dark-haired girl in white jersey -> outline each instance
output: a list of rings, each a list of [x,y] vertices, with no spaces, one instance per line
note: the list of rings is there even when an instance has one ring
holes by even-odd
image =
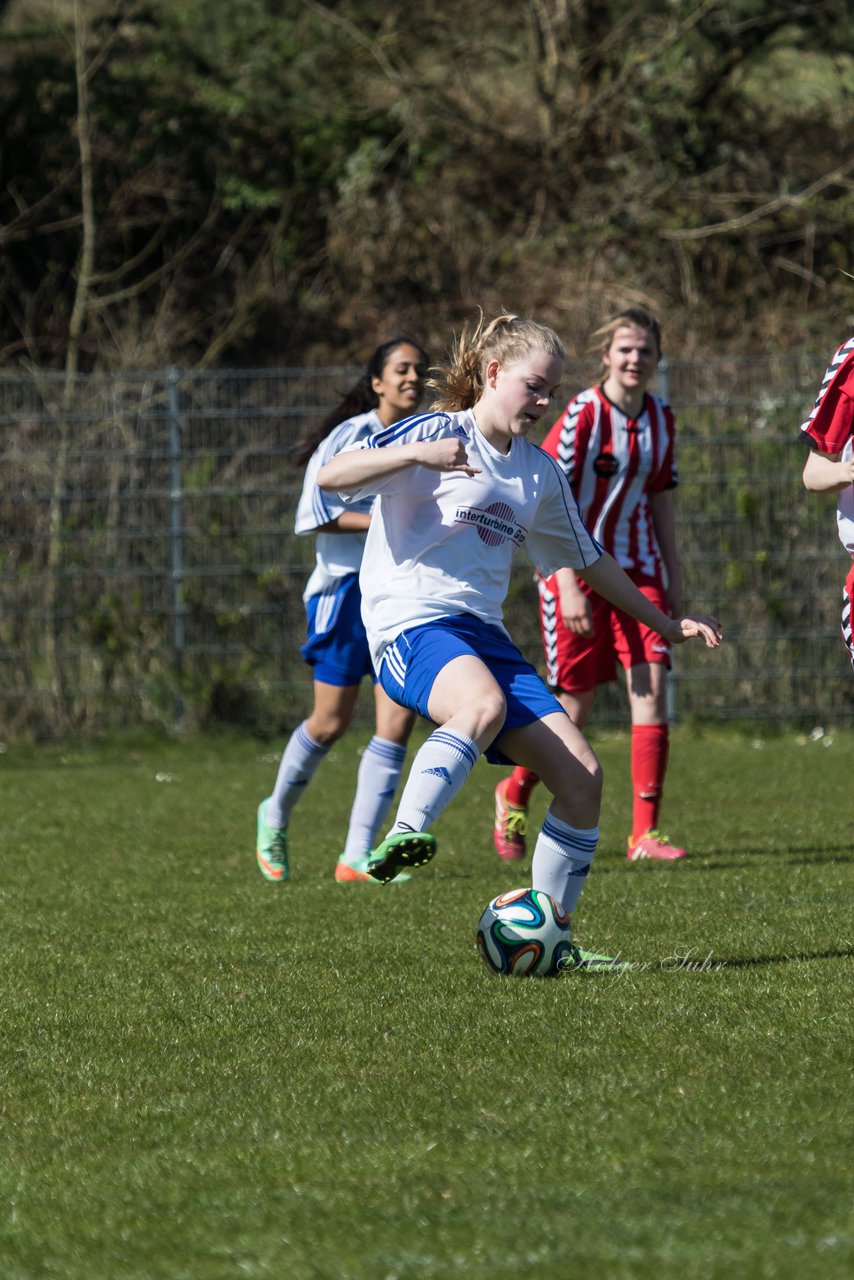
[[[294,527],[297,534],[315,537],[316,565],[304,592],[309,634],[300,652],[313,671],[313,707],[309,716],[294,730],[282,756],[273,790],[258,806],[256,822],[256,860],[265,879],[278,884],[289,878],[289,826],[291,814],[324,757],[350,726],[363,677],[374,675],[361,614],[358,575],[373,503],[370,497],[349,507],[317,488],[317,471],[337,451],[412,414],[421,401],[429,359],[421,347],[406,337],[397,337],[376,348],[363,374],[297,452],[297,462],[308,463]],[[362,756],[344,850],[335,866],[337,883],[376,883],[366,872],[366,858],[390,806],[401,773],[414,716],[375,686],[376,730]]]

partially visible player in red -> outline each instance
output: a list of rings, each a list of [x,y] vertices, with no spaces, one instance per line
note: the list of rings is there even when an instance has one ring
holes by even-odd
[[[838,347],[826,371],[813,410],[800,429],[811,450],[803,471],[804,485],[812,492],[837,492],[837,527],[840,540],[850,555],[854,556],[854,336]],[[842,636],[854,666],[854,638],[852,634],[851,608],[854,597],[854,558],[843,588]]]
[[[601,352],[604,368],[602,382],[574,397],[547,436],[542,447],[557,459],[569,480],[587,527],[650,600],[667,615],[681,615],[681,578],[676,548],[672,492],[678,481],[674,457],[675,418],[669,406],[647,390],[661,359],[661,330],[656,318],[643,308],[629,307],[619,312],[593,335],[592,348]],[[617,662],[624,668],[631,715],[631,768],[633,788],[633,822],[627,848],[628,860],[678,861],[687,855],[657,829],[668,755],[667,674],[671,664],[671,647],[661,636],[609,604],[567,567],[539,581],[540,615],[548,682],[579,729],[587,723],[597,686],[616,680]],[[496,787],[494,839],[498,855],[508,861],[524,858],[528,798],[539,778],[529,771],[518,767]]]

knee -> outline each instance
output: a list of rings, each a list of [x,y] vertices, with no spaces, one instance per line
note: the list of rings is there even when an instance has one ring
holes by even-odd
[[[314,712],[306,722],[306,728],[312,739],[322,746],[328,748],[338,741],[346,732],[349,727],[351,716],[345,712],[337,710],[333,711],[327,710],[322,713]]]
[[[579,759],[571,770],[562,771],[558,784],[554,790],[555,799],[574,813],[580,809],[587,815],[600,812],[603,789],[604,775],[601,765],[593,752],[589,751]]]
[[[506,717],[507,709],[506,699],[498,688],[483,699],[480,709],[480,723],[478,737],[488,738],[491,742],[501,731]]]

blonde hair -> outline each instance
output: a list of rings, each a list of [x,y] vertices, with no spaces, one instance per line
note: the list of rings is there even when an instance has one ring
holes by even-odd
[[[660,359],[662,355],[662,336],[660,324],[653,314],[645,308],[637,306],[628,306],[614,315],[591,335],[589,346],[590,352],[603,353],[609,348],[618,329],[625,327],[635,327],[651,333],[655,339]]]
[[[437,394],[434,407],[448,412],[474,407],[484,391],[486,369],[491,360],[496,359],[505,365],[521,360],[533,351],[542,351],[563,361],[567,359],[565,348],[553,330],[535,321],[510,314],[500,315],[487,324],[481,312],[478,323],[464,326],[450,353],[448,367],[427,382]]]

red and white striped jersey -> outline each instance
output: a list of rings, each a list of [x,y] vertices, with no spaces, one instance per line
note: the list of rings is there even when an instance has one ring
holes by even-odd
[[[819,453],[841,456],[844,461],[854,456],[854,336],[838,347],[825,373],[815,404],[808,418],[801,426],[801,432],[807,439],[808,444]],[[839,492],[837,503],[837,526],[840,539],[850,554],[854,555],[854,485],[849,485]]]
[[[642,413],[636,418],[628,418],[598,386],[585,390],[572,400],[546,437],[542,447],[558,461],[569,481],[588,529],[624,569],[652,575],[660,571],[661,559],[650,511],[648,496],[676,486],[678,480],[674,454],[675,422],[671,408],[661,398],[646,392]]]
[[[838,347],[826,370],[815,404],[808,418],[801,426],[801,431],[808,436],[810,445],[821,453],[832,454],[840,453],[854,433],[854,336]]]

